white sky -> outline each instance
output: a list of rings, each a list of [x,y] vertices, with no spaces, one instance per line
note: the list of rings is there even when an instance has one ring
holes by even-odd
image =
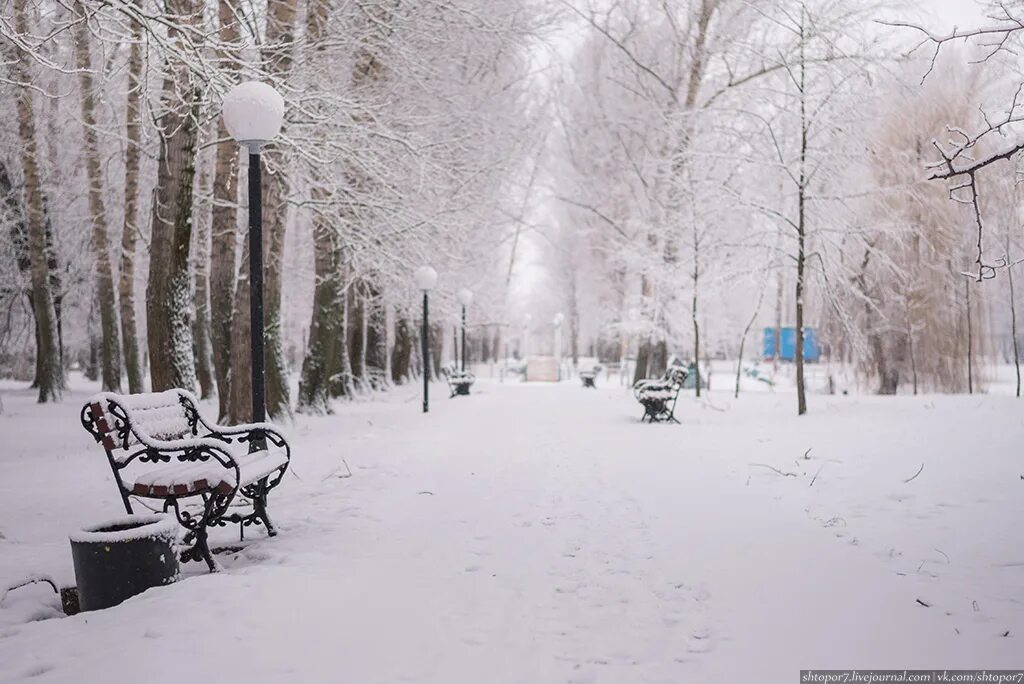
[[[951,29],[955,25],[961,28],[975,24],[984,19],[983,9],[973,0],[918,0],[922,20],[926,20],[932,28],[939,30]]]

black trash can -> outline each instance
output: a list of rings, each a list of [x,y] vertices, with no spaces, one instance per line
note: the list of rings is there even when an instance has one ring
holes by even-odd
[[[127,516],[83,529],[70,536],[80,607],[82,611],[95,610],[111,607],[150,588],[175,582],[179,574],[178,559],[173,547],[180,528],[174,517],[165,514]]]

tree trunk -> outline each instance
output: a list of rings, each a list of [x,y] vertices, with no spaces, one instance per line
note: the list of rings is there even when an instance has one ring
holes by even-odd
[[[79,1],[74,7],[77,15],[75,25],[75,52],[79,78],[84,147],[85,167],[89,187],[88,192],[92,245],[95,268],[95,287],[101,325],[101,349],[102,387],[104,391],[120,392],[121,385],[120,342],[117,317],[117,306],[112,273],[107,228],[107,220],[103,196],[103,182],[96,131],[93,76],[89,39],[89,32],[84,5]]]
[[[1013,275],[1013,267],[1012,263],[1007,269],[1009,284],[1009,299],[1011,315],[1011,328],[1013,355],[1016,378],[1016,395],[1019,399],[1021,395],[1021,382],[1020,359],[1017,334],[1017,327],[1015,307],[1015,297]],[[1010,254],[1009,243],[1009,239],[1007,239],[1007,254]]]
[[[24,290],[28,308],[33,320],[34,339],[38,350],[40,331],[35,313],[31,280],[31,270],[32,266],[26,212],[21,196],[20,188],[15,188],[7,166],[0,159],[0,195],[3,199],[4,210],[9,220],[9,236],[19,274],[29,284]],[[58,346],[61,363],[61,388],[65,387],[63,380],[63,356],[61,340],[61,313],[59,289],[60,281],[57,272],[58,267],[53,242],[52,227],[44,205],[44,216],[50,289],[54,298],[54,312],[56,317]],[[37,353],[34,377],[30,388],[37,389],[43,358]]]
[[[252,400],[251,357],[251,322],[249,310],[250,295],[249,288],[249,235],[247,231],[243,242],[241,258],[234,296],[234,306],[231,325],[228,337],[230,341],[230,400],[228,404],[228,421],[232,423],[252,422]]]
[[[347,331],[348,353],[351,369],[353,384],[361,390],[366,390],[365,349],[365,325],[364,306],[360,284],[356,282],[348,288],[348,322]]]
[[[197,213],[193,269],[194,277],[193,306],[195,317],[193,323],[194,356],[195,366],[200,388],[201,398],[206,399],[212,398],[215,392],[214,373],[212,363],[211,330],[209,299],[210,215],[207,207],[202,206]],[[201,162],[204,168],[200,175],[199,187],[203,197],[209,197],[209,164]]]
[[[365,324],[364,339],[365,349],[364,353],[366,374],[369,385],[374,389],[382,389],[389,383],[388,369],[389,363],[387,359],[388,352],[386,334],[386,310],[379,292],[376,286],[368,283],[364,287],[364,308]]]
[[[18,129],[22,160],[31,274],[33,308],[35,312],[37,328],[36,340],[38,399],[40,403],[60,400],[62,391],[63,377],[57,338],[57,325],[53,294],[50,288],[50,272],[48,260],[44,205],[37,161],[37,147],[33,109],[33,89],[28,86],[32,81],[28,59],[19,57],[9,66],[15,81],[24,85],[18,88],[17,100]],[[13,0],[13,20],[15,33],[29,36],[26,14],[26,0]]]
[[[344,346],[341,282],[340,251],[337,246],[338,237],[326,218],[317,213],[313,224],[315,285],[312,317],[310,323],[308,348],[303,359],[297,402],[299,412],[319,414],[331,412],[329,399],[337,393],[332,390],[332,384],[339,382],[341,356],[338,347]],[[325,191],[321,188],[313,188],[313,200],[323,200]]]
[[[210,331],[220,419],[228,418],[231,397],[233,320],[233,306],[236,284],[236,254],[238,191],[239,146],[230,138],[222,117],[218,115],[217,144],[214,173],[210,265],[209,269]],[[219,25],[218,34],[222,45],[233,46],[239,41],[238,23],[233,12],[233,4],[227,0],[218,0]],[[237,63],[230,52],[225,56],[223,68],[229,77],[237,68]]]
[[[666,372],[668,359],[667,342],[665,339],[660,339],[652,345],[648,363],[648,372],[653,377],[661,377]]]
[[[289,191],[285,171],[288,162],[271,147],[266,154],[272,161],[276,158],[278,167],[276,171],[265,174],[263,198],[264,231],[268,238],[264,246],[264,261],[266,265],[265,296],[265,313],[266,402],[268,414],[276,420],[290,414],[290,406],[287,369],[283,353],[281,304],[282,296],[283,257],[287,224],[287,198]],[[262,56],[268,75],[282,83],[287,82],[292,68],[298,4],[298,0],[269,0],[267,8],[266,37]]]
[[[430,357],[431,355],[430,379],[435,380],[439,378],[442,365],[443,341],[445,334],[443,323],[434,323],[430,325]]]
[[[698,317],[699,267],[699,251],[698,230],[694,221],[693,228],[694,249],[693,252],[693,270],[692,275],[693,289],[691,313],[694,337],[695,396],[699,398],[701,395],[701,380],[699,358],[700,360],[700,333]]]
[[[795,295],[796,319],[794,359],[795,360],[798,407],[798,415],[803,415],[807,412],[804,370],[804,356],[803,352],[804,336],[804,308],[803,303],[806,254],[805,248],[806,234],[806,191],[808,181],[806,167],[808,144],[808,125],[806,109],[806,62],[804,56],[804,44],[805,36],[804,25],[806,20],[805,9],[801,5],[800,50],[800,147],[798,192],[797,253]]]
[[[913,319],[909,296],[907,296],[905,310],[907,325],[907,333],[906,331],[908,351],[911,364],[912,382],[912,389],[914,397],[918,395],[918,377],[916,353],[914,339]]]
[[[969,394],[973,394],[974,385],[973,382],[973,334],[970,289],[970,280],[965,278],[965,298],[966,314],[967,336],[967,357],[968,379],[968,386]]]
[[[650,332],[647,335],[639,340],[634,373],[633,384],[648,377],[648,366],[651,354],[651,343]],[[652,286],[647,274],[641,275],[641,286],[642,308],[645,313],[652,293]]]
[[[338,343],[340,381],[335,388],[337,393],[347,397],[355,396],[354,377],[349,350],[348,339],[349,329],[351,325],[350,304],[348,289],[339,292],[342,312],[342,325],[339,336]],[[342,261],[342,283],[346,283],[349,270],[349,266]]]
[[[142,73],[143,61],[142,23],[132,22],[132,43],[129,49],[127,102],[126,107],[126,147],[124,193],[124,216],[121,239],[118,290],[124,363],[130,392],[139,393],[144,391],[135,308],[135,264],[138,227],[138,183],[142,121],[141,112]],[[141,10],[142,0],[134,0],[136,9]]]
[[[395,342],[392,354],[392,382],[400,385],[409,381],[412,376],[411,365],[414,342],[414,336],[411,329],[412,324],[404,313],[399,313],[395,326]]]
[[[157,181],[152,213],[149,277],[146,296],[147,310],[147,331],[152,391],[160,391],[176,387],[191,390],[195,387],[195,373],[190,316],[189,250],[191,245],[193,185],[197,147],[197,124],[200,102],[198,89],[186,64],[178,63],[164,80],[161,106],[165,109],[159,119],[160,144]],[[196,21],[202,6],[199,0],[166,0],[166,10],[170,15]],[[170,28],[168,35],[173,42],[178,39],[180,29]]]
[[[101,351],[102,343],[101,334],[98,329],[97,320],[97,309],[94,292],[90,302],[90,307],[86,321],[86,333],[88,344],[88,352],[87,361],[84,368],[84,377],[93,382],[100,380],[101,376]]]

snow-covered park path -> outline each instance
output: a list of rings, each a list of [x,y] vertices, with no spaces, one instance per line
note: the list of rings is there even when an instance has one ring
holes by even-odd
[[[1024,545],[1020,531],[1024,502],[1024,415],[1017,400],[998,397],[855,398],[812,397],[812,415],[797,419],[790,394],[711,394],[710,400],[681,399],[681,425],[640,425],[636,402],[619,386],[585,392],[574,382],[557,385],[506,385],[483,381],[474,396],[449,401],[435,385],[431,414],[422,415],[413,388],[395,390],[387,400],[342,406],[334,417],[299,417],[291,427],[294,473],[270,499],[280,537],[256,540],[235,556],[221,556],[225,572],[208,576],[193,565],[186,580],[100,612],[24,624],[0,613],[0,681],[179,681],[200,675],[218,682],[654,682],[797,681],[799,668],[988,668],[1024,666]],[[85,392],[72,393],[58,406],[36,406],[28,392],[6,392],[0,430],[0,584],[41,571],[71,584],[67,529],[118,515],[119,501],[104,460],[76,420]]]

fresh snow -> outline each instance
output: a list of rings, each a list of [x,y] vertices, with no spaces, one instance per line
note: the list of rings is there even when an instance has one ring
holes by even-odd
[[[180,583],[151,590],[112,609],[59,619],[46,584],[14,590],[0,604],[0,681],[78,682],[130,679],[173,683],[201,672],[219,682],[657,682],[796,681],[800,668],[1021,668],[1024,627],[1024,548],[1019,529],[1024,511],[1021,400],[1003,396],[850,397],[811,395],[811,414],[797,418],[791,392],[748,392],[733,400],[725,379],[701,400],[684,390],[676,414],[682,425],[640,424],[641,408],[626,388],[601,374],[596,392],[572,380],[556,384],[519,384],[480,379],[473,397],[432,398],[430,414],[421,414],[417,387],[402,387],[372,401],[338,405],[335,416],[299,417],[287,430],[293,446],[292,474],[270,496],[270,513],[282,533],[272,540],[250,531],[242,551],[219,556],[225,571],[211,575],[193,562]],[[33,392],[4,383],[0,467],[0,589],[35,574],[73,585],[68,532],[121,514],[121,503],[102,451],[79,425],[79,408],[96,388],[79,379],[60,405],[36,405]],[[221,542],[237,541],[236,525],[216,532]]]

